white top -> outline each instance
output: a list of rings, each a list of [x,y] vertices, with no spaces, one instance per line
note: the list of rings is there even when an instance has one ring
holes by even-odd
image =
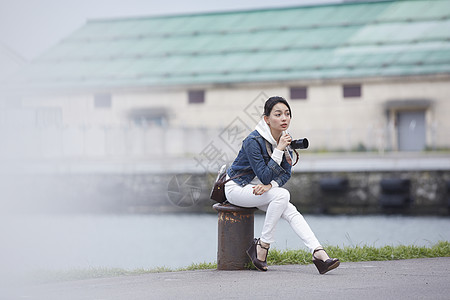
[[[260,135],[270,143],[271,143],[274,149],[271,157],[279,166],[281,163],[284,152],[276,148],[277,144],[272,135],[269,127],[267,123],[262,119],[256,126],[255,130],[256,129]],[[255,185],[262,184],[262,183],[256,175],[255,177],[250,183],[250,184]],[[273,180],[269,183],[274,187],[279,187],[278,183],[274,180]],[[238,185],[232,180],[226,184],[230,186],[234,185]],[[228,173],[226,177],[228,180],[229,178]]]

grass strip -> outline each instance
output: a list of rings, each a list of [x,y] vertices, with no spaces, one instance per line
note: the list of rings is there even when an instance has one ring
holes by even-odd
[[[330,257],[337,257],[342,262],[373,261],[381,261],[405,259],[440,257],[446,257],[450,256],[450,242],[445,241],[441,241],[430,247],[408,246],[401,245],[399,246],[386,246],[378,248],[371,246],[361,246],[347,247],[327,246],[325,248]],[[269,265],[303,264],[307,264],[311,263],[311,252],[304,250],[279,250],[275,249],[270,251],[267,260]]]
[[[375,261],[380,261],[421,258],[442,257],[450,257],[450,242],[446,241],[440,241],[431,247],[419,246],[386,246],[377,248],[372,246],[361,246],[347,247],[329,246],[325,247],[330,257],[337,257],[342,262]],[[32,274],[33,282],[49,282],[79,280],[110,277],[139,275],[151,273],[215,269],[217,268],[217,263],[205,263],[193,264],[183,268],[173,269],[165,267],[161,267],[149,269],[142,269],[128,270],[117,268],[102,268],[74,269],[63,271],[39,271]],[[308,264],[312,263],[311,252],[304,250],[284,250],[270,249],[267,261],[269,265]],[[250,264],[247,268],[254,268]]]

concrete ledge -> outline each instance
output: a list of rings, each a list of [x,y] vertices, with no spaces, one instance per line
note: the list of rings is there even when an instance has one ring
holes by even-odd
[[[30,173],[73,174],[84,174],[88,173],[103,174],[151,174],[184,173],[196,174],[208,172],[214,172],[218,170],[206,170],[199,166],[194,158],[166,158],[118,159],[60,159],[38,160],[25,159],[0,161],[0,173],[19,173],[23,172]],[[429,153],[405,152],[380,154],[370,153],[341,153],[317,154],[300,151],[300,161],[293,169],[294,172],[334,172],[347,171],[351,172],[360,171],[406,171],[410,170],[419,171],[424,170],[431,171],[440,170],[445,171],[450,169],[450,153]]]

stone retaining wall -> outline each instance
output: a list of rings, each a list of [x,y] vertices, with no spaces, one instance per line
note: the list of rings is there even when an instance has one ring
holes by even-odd
[[[144,174],[91,174],[10,176],[1,178],[2,202],[3,210],[60,212],[117,213],[201,212],[216,213],[212,208],[214,202],[208,198],[214,177],[210,174]],[[418,215],[448,215],[450,205],[450,194],[449,189],[450,171],[422,171],[384,172],[317,172],[295,173],[285,187],[291,191],[291,202],[295,204],[302,213],[356,214],[396,213]],[[400,195],[383,193],[380,183],[383,179],[408,179],[410,184],[407,192]],[[383,195],[385,203],[380,202]]]

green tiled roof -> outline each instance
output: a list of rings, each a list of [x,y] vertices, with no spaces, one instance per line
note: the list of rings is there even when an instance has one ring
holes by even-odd
[[[96,20],[90,21],[26,68],[16,80],[38,87],[83,87],[102,88],[247,82],[390,76],[401,76],[450,73],[450,0],[407,1],[355,2],[351,3],[246,11],[139,18]]]

